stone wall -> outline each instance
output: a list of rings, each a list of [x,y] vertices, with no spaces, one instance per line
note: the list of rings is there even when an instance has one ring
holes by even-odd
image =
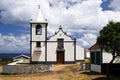
[[[54,67],[53,65],[39,65],[36,64],[32,65],[3,65],[2,68],[3,66],[2,70],[3,68],[2,73],[13,74],[26,73],[37,73],[49,71],[53,71]]]

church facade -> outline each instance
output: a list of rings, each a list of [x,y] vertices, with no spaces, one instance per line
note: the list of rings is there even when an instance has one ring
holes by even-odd
[[[48,63],[58,64],[71,63],[75,63],[77,61],[84,60],[84,49],[79,46],[76,45],[76,39],[74,39],[66,34],[66,31],[65,33],[60,25],[60,27],[58,31],[52,36],[48,39],[47,32],[47,28],[48,24],[47,21],[44,20],[41,13],[40,9],[38,9],[38,12],[35,19],[31,20],[30,25],[30,52],[31,57],[30,62],[33,63],[43,63],[50,64]]]

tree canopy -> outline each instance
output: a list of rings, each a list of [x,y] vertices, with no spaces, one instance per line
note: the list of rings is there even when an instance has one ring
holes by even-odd
[[[117,56],[120,56],[120,22],[116,22],[110,21],[107,25],[103,27],[103,28],[100,32],[100,34],[97,39],[97,44],[98,44],[103,48],[107,47],[106,48],[107,50],[105,51],[111,51],[113,57],[110,63],[112,63]]]

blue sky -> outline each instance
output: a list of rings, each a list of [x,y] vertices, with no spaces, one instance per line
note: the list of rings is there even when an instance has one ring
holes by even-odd
[[[0,23],[0,33],[4,35],[12,34],[16,36],[20,35],[21,34],[30,34],[30,27],[22,27],[19,25],[10,24],[6,24]]]
[[[99,30],[100,30],[111,20],[116,21],[120,21],[120,16],[119,18],[120,12],[120,5],[119,7],[120,0],[26,0],[1,0],[0,7],[0,53],[21,53],[26,52],[24,53],[29,53],[30,29],[30,19],[35,17],[35,15],[37,12],[37,5],[39,5],[41,6],[41,10],[44,18],[48,20],[48,30],[49,36],[54,34],[55,31],[59,29],[59,25],[62,25],[63,30],[73,37],[77,39],[77,44],[81,46],[81,47],[88,48],[94,44],[95,44],[97,36],[99,35]]]

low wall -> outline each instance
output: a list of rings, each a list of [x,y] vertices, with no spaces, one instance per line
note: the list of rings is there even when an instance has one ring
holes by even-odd
[[[94,72],[101,73],[101,65],[93,64],[90,65],[90,70]]]
[[[52,65],[39,65],[36,64],[32,65],[3,65],[2,68],[2,73],[13,74],[26,73],[36,73],[49,71],[53,71],[54,66]]]
[[[109,74],[115,76],[119,76],[120,78],[120,64],[114,64],[116,63],[112,64],[102,64],[102,74],[107,74],[108,66],[109,68]]]

